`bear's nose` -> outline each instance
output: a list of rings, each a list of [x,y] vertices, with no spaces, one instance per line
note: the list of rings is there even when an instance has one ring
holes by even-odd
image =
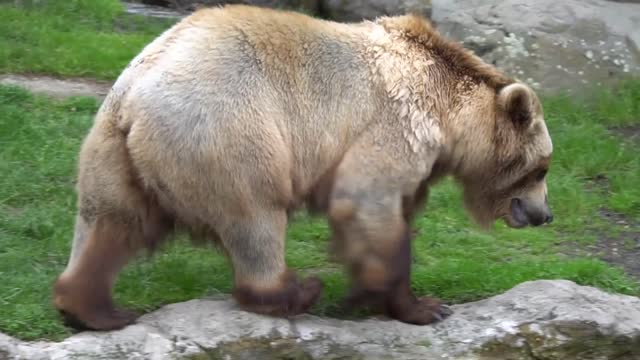
[[[552,214],[548,214],[545,219],[545,223],[550,224],[553,222],[554,216]]]

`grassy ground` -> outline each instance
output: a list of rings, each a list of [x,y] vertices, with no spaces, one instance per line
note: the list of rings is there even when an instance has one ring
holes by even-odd
[[[556,149],[549,177],[550,198],[556,218],[553,226],[535,229],[512,230],[499,223],[492,232],[480,232],[469,222],[460,205],[460,192],[448,180],[434,189],[427,212],[417,220],[413,285],[418,293],[434,295],[453,303],[475,300],[502,292],[523,281],[537,279],[562,278],[612,291],[640,295],[638,282],[618,268],[594,258],[565,256],[564,245],[586,246],[597,241],[600,233],[614,234],[622,229],[597,215],[600,209],[623,214],[630,221],[640,221],[640,160],[635,147],[607,131],[610,126],[626,126],[640,123],[640,80],[627,83],[615,92],[604,92],[587,107],[565,98],[544,99],[545,111]],[[0,86],[0,181],[0,331],[25,339],[49,338],[58,339],[68,335],[50,305],[50,284],[67,262],[75,205],[74,183],[78,148],[98,106],[94,99],[76,98],[58,102],[34,96],[19,88]],[[60,75],[90,75],[103,78],[114,78],[126,63],[154,33],[161,31],[160,25],[135,20],[140,26],[116,25],[123,16],[110,0],[81,1],[50,2],[49,13],[0,5],[0,71],[34,71]],[[192,247],[183,239],[178,239],[151,259],[139,259],[126,268],[116,286],[116,298],[121,304],[146,311],[168,303],[228,292],[232,285],[230,269],[226,260],[212,250]],[[312,219],[300,215],[288,231],[287,260],[291,266],[304,272],[320,274],[326,285],[324,296],[312,312],[332,316],[344,316],[337,306],[345,290],[346,280],[339,268],[329,262],[326,253],[327,225],[322,219]],[[593,178],[608,178],[607,191],[593,186]],[[60,57],[46,56],[53,49]],[[75,15],[67,15],[71,6]]]
[[[100,79],[114,79],[135,54],[147,43],[170,24],[174,20],[160,19],[151,19],[140,16],[125,14],[121,4],[114,0],[41,0],[39,5],[33,5],[34,0],[18,0],[21,6],[15,6],[14,1],[0,0],[0,72],[47,73],[63,76],[89,76]]]

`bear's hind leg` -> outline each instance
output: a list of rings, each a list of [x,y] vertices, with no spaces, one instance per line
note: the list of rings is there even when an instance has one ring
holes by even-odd
[[[110,214],[97,216],[90,224],[78,216],[72,251],[67,267],[54,283],[54,305],[64,318],[67,325],[77,329],[108,330],[119,329],[135,321],[138,315],[133,312],[116,308],[111,295],[111,290],[119,272],[144,244],[139,237],[143,235],[142,229],[148,230],[150,226],[143,227],[138,220],[130,220]],[[161,226],[156,227],[162,230],[152,234],[157,238],[162,237],[166,230]]]
[[[250,219],[237,220],[221,234],[223,244],[233,263],[235,281],[234,298],[244,310],[256,313],[274,316],[291,316],[306,312],[316,301],[322,290],[322,282],[316,278],[310,278],[303,280],[298,279],[294,272],[288,269],[285,263],[285,236],[287,221],[286,210],[265,210]]]

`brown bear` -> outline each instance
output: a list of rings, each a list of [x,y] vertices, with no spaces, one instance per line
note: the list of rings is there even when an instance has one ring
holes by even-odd
[[[321,294],[322,284],[318,278],[298,279],[285,263],[285,231],[290,213],[305,206],[314,213],[326,214],[333,233],[333,247],[352,280],[351,305],[370,299],[389,317],[411,324],[429,324],[447,317],[450,311],[436,299],[415,296],[410,287],[411,249],[409,227],[416,212],[424,207],[431,184],[449,174],[463,186],[466,209],[485,228],[500,218],[513,228],[551,223],[545,179],[553,149],[539,100],[530,88],[508,77],[460,46],[441,37],[425,19],[411,14],[347,24],[318,19],[294,12],[239,5],[199,9],[153,40],[123,71],[102,105],[80,151],[77,189],[78,203],[74,238],[68,266],[54,283],[53,302],[71,326],[102,330],[121,328],[137,319],[135,314],[115,307],[110,292],[120,270],[141,250],[154,248],[176,229],[187,229],[195,238],[214,242],[231,258],[235,281],[233,296],[244,310],[275,316],[290,316],[306,312]]]

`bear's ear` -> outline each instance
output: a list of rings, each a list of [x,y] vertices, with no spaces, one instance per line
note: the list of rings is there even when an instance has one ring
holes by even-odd
[[[501,89],[498,94],[498,105],[500,109],[513,124],[518,129],[527,129],[531,124],[533,120],[533,102],[531,91],[525,86],[518,83],[513,83]]]

